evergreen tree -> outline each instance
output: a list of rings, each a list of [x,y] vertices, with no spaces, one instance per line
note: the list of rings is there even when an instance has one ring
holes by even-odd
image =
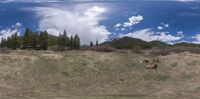
[[[72,35],[69,40],[69,47],[73,49],[74,47],[74,37]]]
[[[11,42],[12,43],[11,41],[11,37],[8,37],[7,40],[7,47],[10,48],[11,48],[11,44],[12,46]]]
[[[79,49],[80,47],[80,39],[78,35],[75,35],[74,40],[74,47],[75,49]]]
[[[93,42],[91,40],[90,45],[91,47],[94,46]]]
[[[99,46],[98,40],[96,40],[96,46]]]
[[[25,32],[23,36],[22,44],[23,48],[26,48],[31,46],[31,40],[29,39],[31,39],[30,35],[31,31],[30,29],[26,28]]]
[[[20,48],[20,40],[17,34],[18,33],[16,33],[12,35],[11,38],[11,45],[12,49],[15,49]]]
[[[38,47],[38,42],[39,36],[37,32],[35,33],[33,33],[32,36],[32,47],[35,49],[39,48]]]
[[[68,43],[67,38],[68,40],[67,33],[64,29],[64,31],[62,37],[63,46],[66,47],[67,47]]]
[[[45,32],[41,32],[39,38],[38,42],[39,40],[39,47],[43,50],[47,50],[48,48],[48,35],[47,31],[43,31]]]

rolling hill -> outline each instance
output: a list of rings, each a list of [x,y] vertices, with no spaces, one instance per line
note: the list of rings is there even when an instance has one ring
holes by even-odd
[[[128,49],[137,48],[139,47],[143,49],[150,49],[154,47],[158,47],[167,46],[169,45],[163,42],[157,41],[147,42],[140,39],[128,37],[123,37],[121,38],[113,39],[113,40],[102,43],[102,45],[108,45],[118,49]]]

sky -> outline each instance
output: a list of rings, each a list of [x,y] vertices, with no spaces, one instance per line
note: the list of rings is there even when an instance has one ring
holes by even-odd
[[[0,38],[6,38],[17,32],[19,35],[23,35],[25,29],[30,28],[34,31],[43,31],[45,30],[49,32],[49,34],[57,36],[65,30],[67,31],[68,35],[73,35],[78,34],[81,40],[81,44],[87,44],[91,41],[95,42],[97,39],[100,43],[118,37],[122,37],[127,36],[141,39],[145,41],[152,41],[157,40],[171,44],[183,42],[196,43],[200,44],[200,0],[0,0]]]

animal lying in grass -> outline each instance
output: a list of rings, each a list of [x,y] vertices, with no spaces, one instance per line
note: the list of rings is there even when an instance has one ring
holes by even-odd
[[[146,69],[157,69],[157,67],[158,67],[156,63],[152,62],[149,60],[144,60],[143,63],[144,64]]]

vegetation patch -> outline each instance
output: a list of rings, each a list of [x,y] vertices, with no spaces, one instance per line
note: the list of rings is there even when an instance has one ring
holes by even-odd
[[[178,63],[174,63],[170,65],[173,67],[177,67],[178,65]]]

